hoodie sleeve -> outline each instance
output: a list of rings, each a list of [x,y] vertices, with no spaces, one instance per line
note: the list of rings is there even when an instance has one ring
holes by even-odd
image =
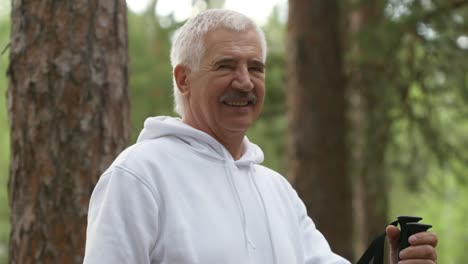
[[[114,167],[111,171],[103,175],[98,182],[91,197],[89,209],[86,246],[84,264],[105,264],[134,263],[149,264],[151,253],[154,247],[158,231],[158,206],[155,194],[142,180],[133,173],[122,168]]]
[[[338,255],[331,251],[331,249],[328,243],[323,235],[316,227],[313,221],[307,214],[306,208],[304,204],[295,191],[294,192],[294,197],[296,208],[298,214],[299,226],[301,230],[305,263],[306,264],[350,264],[350,262]]]

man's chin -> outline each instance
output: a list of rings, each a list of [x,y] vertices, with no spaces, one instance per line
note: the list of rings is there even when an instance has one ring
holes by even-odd
[[[255,114],[255,110],[251,107],[240,107],[235,109],[223,109],[228,111],[227,112],[223,112],[221,116],[218,117],[219,124],[222,124],[222,126],[230,131],[245,132],[251,127],[256,119],[257,115]]]
[[[227,131],[241,133],[246,133],[247,131],[251,126],[253,122],[252,121],[240,120],[232,120],[229,122],[225,122],[224,126]]]

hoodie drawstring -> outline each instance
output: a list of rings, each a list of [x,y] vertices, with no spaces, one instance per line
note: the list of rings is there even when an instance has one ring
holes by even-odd
[[[258,184],[254,176],[256,171],[255,167],[253,163],[249,163],[249,175],[254,185],[259,197],[263,207],[268,234],[273,257],[274,264],[277,264],[278,262],[272,236],[271,224],[268,216],[268,212],[266,208],[266,204],[263,196],[259,189]]]
[[[253,243],[250,239],[247,230],[247,223],[245,211],[240,198],[237,187],[234,181],[233,176],[229,167],[230,165],[226,159],[225,167],[226,173],[227,173],[230,185],[232,191],[240,211],[241,215],[241,222],[244,236],[245,244],[248,253],[248,250],[249,246],[253,249],[257,249]]]

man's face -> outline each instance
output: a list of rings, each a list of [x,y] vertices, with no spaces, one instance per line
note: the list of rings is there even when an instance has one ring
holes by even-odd
[[[224,29],[217,29],[207,34],[205,41],[207,51],[201,61],[198,71],[188,71],[186,85],[187,92],[183,92],[185,104],[185,111],[184,122],[217,138],[228,136],[232,133],[246,132],[261,112],[265,93],[265,80],[264,65],[262,61],[262,52],[260,40],[254,30],[241,33]]]

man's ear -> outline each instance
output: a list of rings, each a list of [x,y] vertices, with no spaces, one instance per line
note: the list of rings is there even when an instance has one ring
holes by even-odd
[[[174,77],[178,88],[182,95],[184,95],[188,93],[189,91],[189,85],[188,78],[189,70],[186,66],[179,64],[174,68]]]

